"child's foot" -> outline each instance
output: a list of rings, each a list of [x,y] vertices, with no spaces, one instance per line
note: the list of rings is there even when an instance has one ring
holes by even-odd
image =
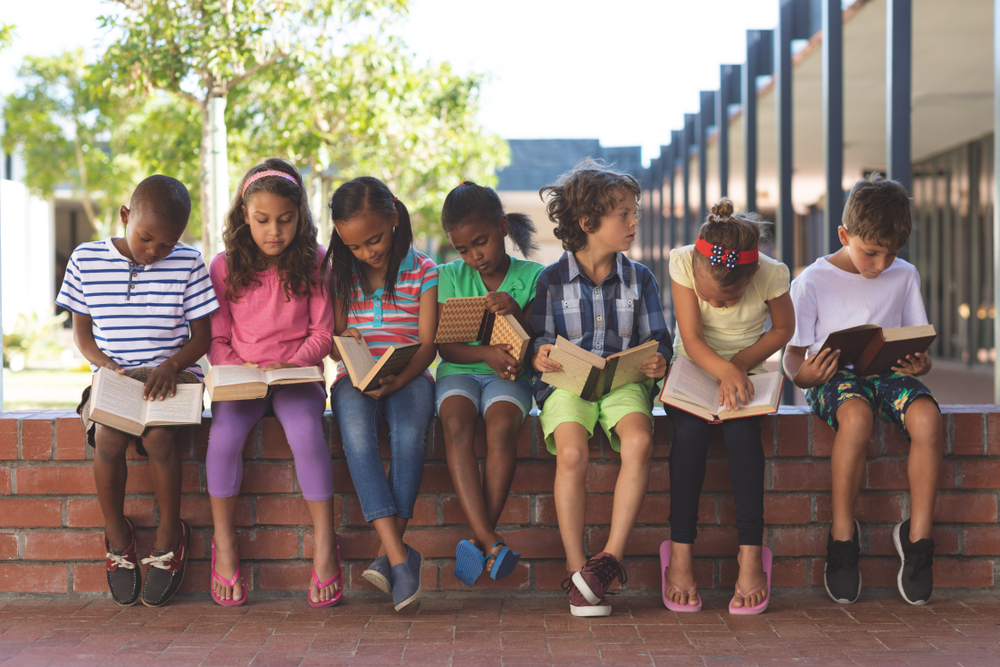
[[[668,601],[674,604],[696,606],[700,603],[697,591],[697,584],[693,571],[693,558],[692,545],[670,542],[670,562],[665,571],[664,576],[668,584],[664,593]]]
[[[326,602],[336,597],[337,592],[340,588],[340,580],[334,578],[341,569],[335,545],[325,545],[321,548],[317,545],[314,552],[313,569],[317,576],[311,577],[308,596],[310,600],[315,603]],[[317,579],[322,583],[331,582],[321,588],[318,586]]]
[[[605,617],[610,616],[612,609],[604,596],[595,604],[590,603],[579,590],[573,581],[573,575],[564,580],[562,587],[569,592],[570,600],[570,611],[573,616],[580,617]]]
[[[243,599],[243,579],[238,579],[230,586],[226,582],[233,581],[236,571],[240,568],[239,553],[237,538],[235,532],[228,535],[215,534],[213,538],[215,546],[215,573],[219,576],[212,578],[213,591],[218,599],[223,601],[238,600]]]
[[[740,570],[736,586],[737,591],[746,593],[738,594],[733,598],[732,606],[737,609],[745,607],[754,607],[762,603],[768,597],[767,582],[767,576],[763,568],[762,555],[762,547],[741,545],[738,558]]]
[[[171,599],[178,589],[183,581],[188,557],[191,534],[190,526],[181,519],[181,536],[177,544],[168,552],[159,551],[154,548],[149,558],[142,559],[142,563],[150,565],[142,591],[142,601],[146,606],[155,607],[161,606]]]
[[[905,601],[913,605],[923,605],[927,603],[933,590],[933,555],[935,544],[933,538],[926,538],[911,542],[910,537],[910,520],[908,519],[894,526],[893,537],[897,552],[901,560],[901,564],[897,577],[897,586]]]
[[[860,552],[859,541],[860,526],[855,519],[853,538],[849,541],[838,541],[833,539],[832,533],[828,534],[827,557],[824,575],[824,581],[826,590],[833,601],[842,604],[854,603],[860,595],[862,584],[858,564]]]
[[[140,592],[140,578],[139,563],[137,557],[135,537],[135,523],[130,519],[125,517],[128,538],[126,546],[120,549],[113,549],[107,535],[105,538],[107,581],[114,601],[121,606],[132,606],[137,602]]]
[[[613,581],[616,577],[624,585],[628,579],[624,566],[611,554],[607,552],[602,552],[591,558],[579,572],[574,573],[571,577],[573,583],[586,600],[592,605],[599,604]]]

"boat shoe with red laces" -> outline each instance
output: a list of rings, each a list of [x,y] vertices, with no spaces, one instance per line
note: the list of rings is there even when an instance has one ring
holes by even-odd
[[[191,532],[191,528],[185,521],[181,520],[182,535],[178,545],[174,550],[167,552],[152,550],[149,558],[142,559],[143,564],[149,565],[144,585],[142,589],[142,601],[146,606],[153,607],[161,606],[171,599],[182,584],[187,562]]]
[[[140,592],[140,573],[136,550],[136,526],[132,519],[125,517],[130,533],[130,544],[123,550],[112,550],[105,536],[107,581],[114,601],[121,606],[132,606],[137,602]]]

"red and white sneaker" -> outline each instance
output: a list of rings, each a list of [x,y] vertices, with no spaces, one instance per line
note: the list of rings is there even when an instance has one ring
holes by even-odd
[[[611,553],[601,552],[590,559],[580,571],[573,574],[571,578],[574,585],[588,602],[593,605],[599,604],[613,581],[616,577],[624,585],[627,580],[627,575],[624,567]]]
[[[595,604],[590,603],[583,595],[574,584],[572,576],[563,581],[562,588],[568,591],[570,598],[570,611],[573,616],[580,617],[605,617],[610,616],[612,609],[610,604],[603,597]]]

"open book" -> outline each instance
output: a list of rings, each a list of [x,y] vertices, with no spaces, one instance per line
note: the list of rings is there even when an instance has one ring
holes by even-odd
[[[852,365],[855,373],[864,376],[891,372],[899,359],[903,359],[908,355],[925,352],[936,337],[936,332],[932,324],[884,329],[874,324],[865,324],[834,332],[829,335],[821,349],[839,349],[841,353],[838,364],[842,367]]]
[[[357,341],[351,336],[334,336],[333,340],[345,365],[353,385],[364,393],[377,388],[381,379],[393,375],[397,375],[408,363],[420,348],[421,344],[417,343],[393,346],[386,350],[379,360],[375,361],[366,343]]]
[[[555,344],[549,353],[549,358],[559,363],[562,367],[563,371],[544,373],[540,379],[553,387],[561,388],[576,394],[589,401],[597,400],[626,384],[647,381],[648,377],[641,371],[642,364],[657,353],[658,341],[652,340],[633,348],[603,358],[579,347],[559,335]]]
[[[486,307],[486,297],[462,297],[447,299],[444,303],[434,343],[477,342],[483,344],[492,345],[507,344],[511,346],[510,355],[523,364],[530,337],[514,316],[510,314],[498,316]]]
[[[205,379],[205,384],[211,400],[216,401],[245,400],[263,398],[267,395],[269,386],[313,382],[324,382],[325,378],[317,366],[279,369],[264,371],[260,369],[238,365],[218,365],[211,368]]]
[[[717,378],[703,370],[692,361],[680,354],[669,371],[660,394],[660,400],[664,403],[702,418],[712,423],[719,423],[724,420],[777,413],[784,377],[779,373],[766,373],[753,375],[749,378],[754,388],[754,399],[749,403],[734,410],[720,410],[720,396]]]
[[[148,426],[169,426],[185,424],[200,424],[203,410],[203,384],[176,384],[176,394],[163,400],[148,401],[143,399],[144,383],[102,367],[94,374],[90,398],[90,420],[135,436],[140,436]]]

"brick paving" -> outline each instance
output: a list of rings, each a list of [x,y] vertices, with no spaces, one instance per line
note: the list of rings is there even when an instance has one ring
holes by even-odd
[[[657,597],[613,596],[614,613],[610,618],[589,620],[570,617],[564,596],[513,598],[432,597],[398,614],[382,599],[350,598],[333,610],[312,609],[302,600],[271,597],[240,608],[222,608],[202,599],[179,599],[163,609],[119,608],[107,599],[0,599],[0,663],[4,665],[252,666],[363,665],[581,665],[620,664],[684,666],[731,665],[1000,665],[1000,594],[937,595],[928,607],[911,607],[889,592],[866,592],[861,602],[841,609],[816,592],[777,595],[767,613],[756,617],[729,616],[726,597],[707,595],[703,613],[677,615],[663,609]]]

